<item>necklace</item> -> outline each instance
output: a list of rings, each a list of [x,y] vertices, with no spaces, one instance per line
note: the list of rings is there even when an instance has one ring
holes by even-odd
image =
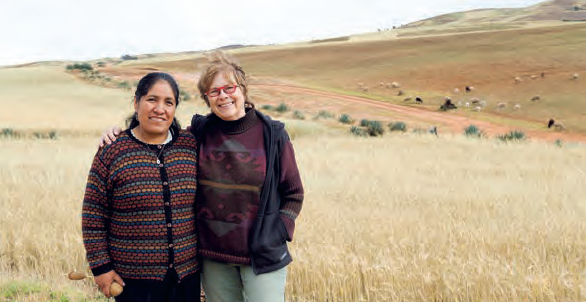
[[[168,142],[169,143],[172,139],[172,132],[169,130],[167,137],[164,143],[157,145],[157,148],[160,149],[156,156],[157,164],[160,164],[160,157]],[[132,129],[131,130],[131,134],[140,141],[145,144],[147,148],[156,153],[156,150],[154,150],[150,147],[151,145],[139,139],[135,133],[134,128]]]

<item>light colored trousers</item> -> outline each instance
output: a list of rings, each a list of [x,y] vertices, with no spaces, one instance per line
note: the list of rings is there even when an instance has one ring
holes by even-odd
[[[256,275],[251,266],[227,264],[217,262],[204,258],[203,261],[202,280],[207,302],[284,302],[285,287],[286,281],[286,267],[272,272]]]

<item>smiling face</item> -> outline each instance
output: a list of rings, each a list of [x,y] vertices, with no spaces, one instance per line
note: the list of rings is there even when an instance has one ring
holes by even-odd
[[[211,96],[207,95],[207,102],[213,113],[223,120],[228,121],[233,121],[242,118],[245,114],[245,98],[240,87],[236,87],[233,93],[229,94],[226,93],[225,89],[221,89],[219,95],[215,96]],[[213,90],[219,88],[238,84],[231,73],[218,72],[214,78],[208,90],[208,93]]]
[[[134,107],[139,124],[136,128],[137,133],[143,141],[153,144],[158,144],[163,142],[166,138],[174,117],[176,109],[176,102],[174,94],[170,84],[164,80],[160,80],[151,86],[147,94],[138,99],[134,99]]]

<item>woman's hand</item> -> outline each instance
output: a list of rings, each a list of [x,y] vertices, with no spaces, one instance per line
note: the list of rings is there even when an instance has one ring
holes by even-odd
[[[118,127],[111,127],[113,128],[106,129],[100,139],[99,143],[99,147],[102,147],[110,144],[116,140],[116,136],[120,134],[122,130]]]
[[[112,270],[108,272],[94,277],[94,281],[98,286],[101,292],[107,297],[111,297],[110,291],[110,287],[111,283],[115,281],[121,285],[123,286],[125,285],[121,277],[113,270]]]

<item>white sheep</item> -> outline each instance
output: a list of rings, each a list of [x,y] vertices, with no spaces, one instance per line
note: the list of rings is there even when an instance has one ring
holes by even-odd
[[[538,78],[538,76],[536,75],[531,75],[531,79],[535,79],[534,80]]]
[[[465,105],[465,107],[470,107],[470,103],[468,102],[466,102]]]
[[[391,84],[392,88],[399,88],[400,86],[400,84],[396,82],[392,82]]]
[[[561,122],[557,121],[553,124],[554,130],[558,131],[562,131],[566,130],[566,128],[564,124]]]
[[[514,110],[520,110],[521,109],[521,105],[519,104],[515,104],[514,106]]]
[[[487,106],[486,105],[486,101],[482,100],[482,102],[481,100],[479,104],[483,107]]]
[[[482,108],[479,106],[477,106],[473,108],[473,111],[477,112],[481,111]]]
[[[579,78],[579,74],[578,73],[574,73],[572,77],[573,80],[577,80]]]
[[[457,88],[454,89],[454,94],[459,94],[460,90]]]
[[[521,77],[516,76],[514,79],[516,84],[517,83],[518,83],[523,81]]]
[[[497,109],[501,110],[502,109],[506,108],[507,106],[508,105],[504,102],[499,103],[497,105]]]

